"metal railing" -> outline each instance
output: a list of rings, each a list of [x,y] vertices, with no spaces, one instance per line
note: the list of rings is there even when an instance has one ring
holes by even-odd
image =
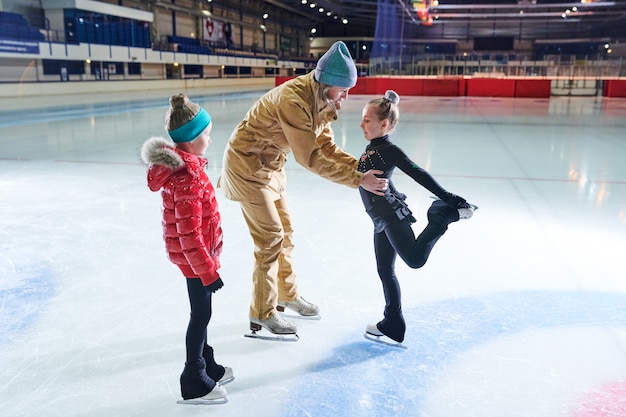
[[[611,59],[603,57],[547,56],[543,60],[516,59],[479,59],[465,55],[444,56],[430,55],[416,55],[412,56],[377,58],[371,58],[367,70],[367,75],[374,76],[394,75],[413,76],[471,76],[510,77],[577,78],[581,77],[598,79],[618,77],[626,77],[626,63],[622,57]]]

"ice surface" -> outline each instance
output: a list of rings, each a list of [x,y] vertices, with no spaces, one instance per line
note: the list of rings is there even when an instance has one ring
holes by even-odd
[[[296,343],[275,343],[245,338],[251,287],[252,244],[238,206],[218,195],[226,235],[221,273],[226,284],[214,297],[214,313],[208,334],[220,362],[233,368],[237,379],[228,385],[229,404],[209,407],[176,405],[180,397],[178,380],[184,361],[184,334],[188,315],[187,294],[180,272],[166,260],[160,229],[160,196],[148,191],[138,149],[149,136],[162,135],[167,96],[132,96],[107,103],[84,101],[66,111],[51,104],[30,113],[6,107],[0,117],[0,415],[9,417],[218,416],[419,416],[426,417],[579,416],[580,409],[601,410],[602,403],[625,393],[626,367],[626,164],[626,100],[589,98],[516,99],[402,97],[400,125],[392,139],[446,188],[480,206],[474,218],[451,225],[424,268],[415,271],[397,262],[408,328],[405,351],[365,341],[364,325],[380,320],[384,301],[373,258],[371,223],[363,211],[357,192],[318,178],[291,160],[288,165],[288,190],[296,232],[295,258],[301,294],[321,307],[322,321],[298,320],[300,340]],[[230,132],[260,92],[216,93],[189,91],[211,114],[214,121],[208,173],[214,184],[219,176],[222,153]],[[370,96],[351,95],[334,127],[339,145],[359,156],[366,144],[358,127],[362,106]],[[416,230],[423,226],[430,195],[398,171],[393,178],[419,219]]]

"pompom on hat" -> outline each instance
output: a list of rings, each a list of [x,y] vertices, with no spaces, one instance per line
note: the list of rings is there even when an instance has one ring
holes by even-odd
[[[188,97],[182,93],[170,97],[170,107],[166,115],[166,129],[171,139],[176,143],[187,142],[191,142],[201,135],[211,122],[211,117],[208,112],[197,104],[190,101]]]
[[[319,60],[315,69],[315,79],[321,83],[338,87],[351,88],[355,86],[357,81],[357,72],[356,67],[347,47],[342,41],[336,41],[329,49]]]

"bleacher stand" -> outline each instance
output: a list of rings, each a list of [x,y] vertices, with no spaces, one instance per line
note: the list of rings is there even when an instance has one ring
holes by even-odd
[[[202,55],[210,55],[212,52],[210,48],[202,45],[199,39],[176,36],[168,36],[167,39],[169,43],[173,46],[175,51],[180,52],[190,53]]]
[[[32,41],[45,41],[45,36],[37,29],[30,26],[29,23],[25,17],[16,13],[0,11],[0,38],[5,39],[34,40]]]

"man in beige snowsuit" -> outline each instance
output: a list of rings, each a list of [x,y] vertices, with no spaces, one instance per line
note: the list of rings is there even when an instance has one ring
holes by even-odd
[[[225,151],[222,172],[218,185],[228,199],[239,202],[255,246],[255,265],[253,275],[253,295],[249,313],[251,330],[256,331],[263,327],[275,334],[296,334],[296,327],[278,314],[277,310],[288,308],[303,316],[317,316],[319,311],[318,307],[302,298],[297,291],[296,276],[292,266],[293,230],[287,201],[285,165],[288,153],[292,152],[297,162],[312,172],[330,180],[356,189],[360,186],[379,195],[387,186],[386,180],[377,178],[378,170],[361,173],[357,170],[357,160],[336,145],[330,123],[337,119],[341,104],[357,81],[356,67],[344,42],[336,42],[319,60],[314,71],[290,80],[266,93],[255,103],[232,133]]]

